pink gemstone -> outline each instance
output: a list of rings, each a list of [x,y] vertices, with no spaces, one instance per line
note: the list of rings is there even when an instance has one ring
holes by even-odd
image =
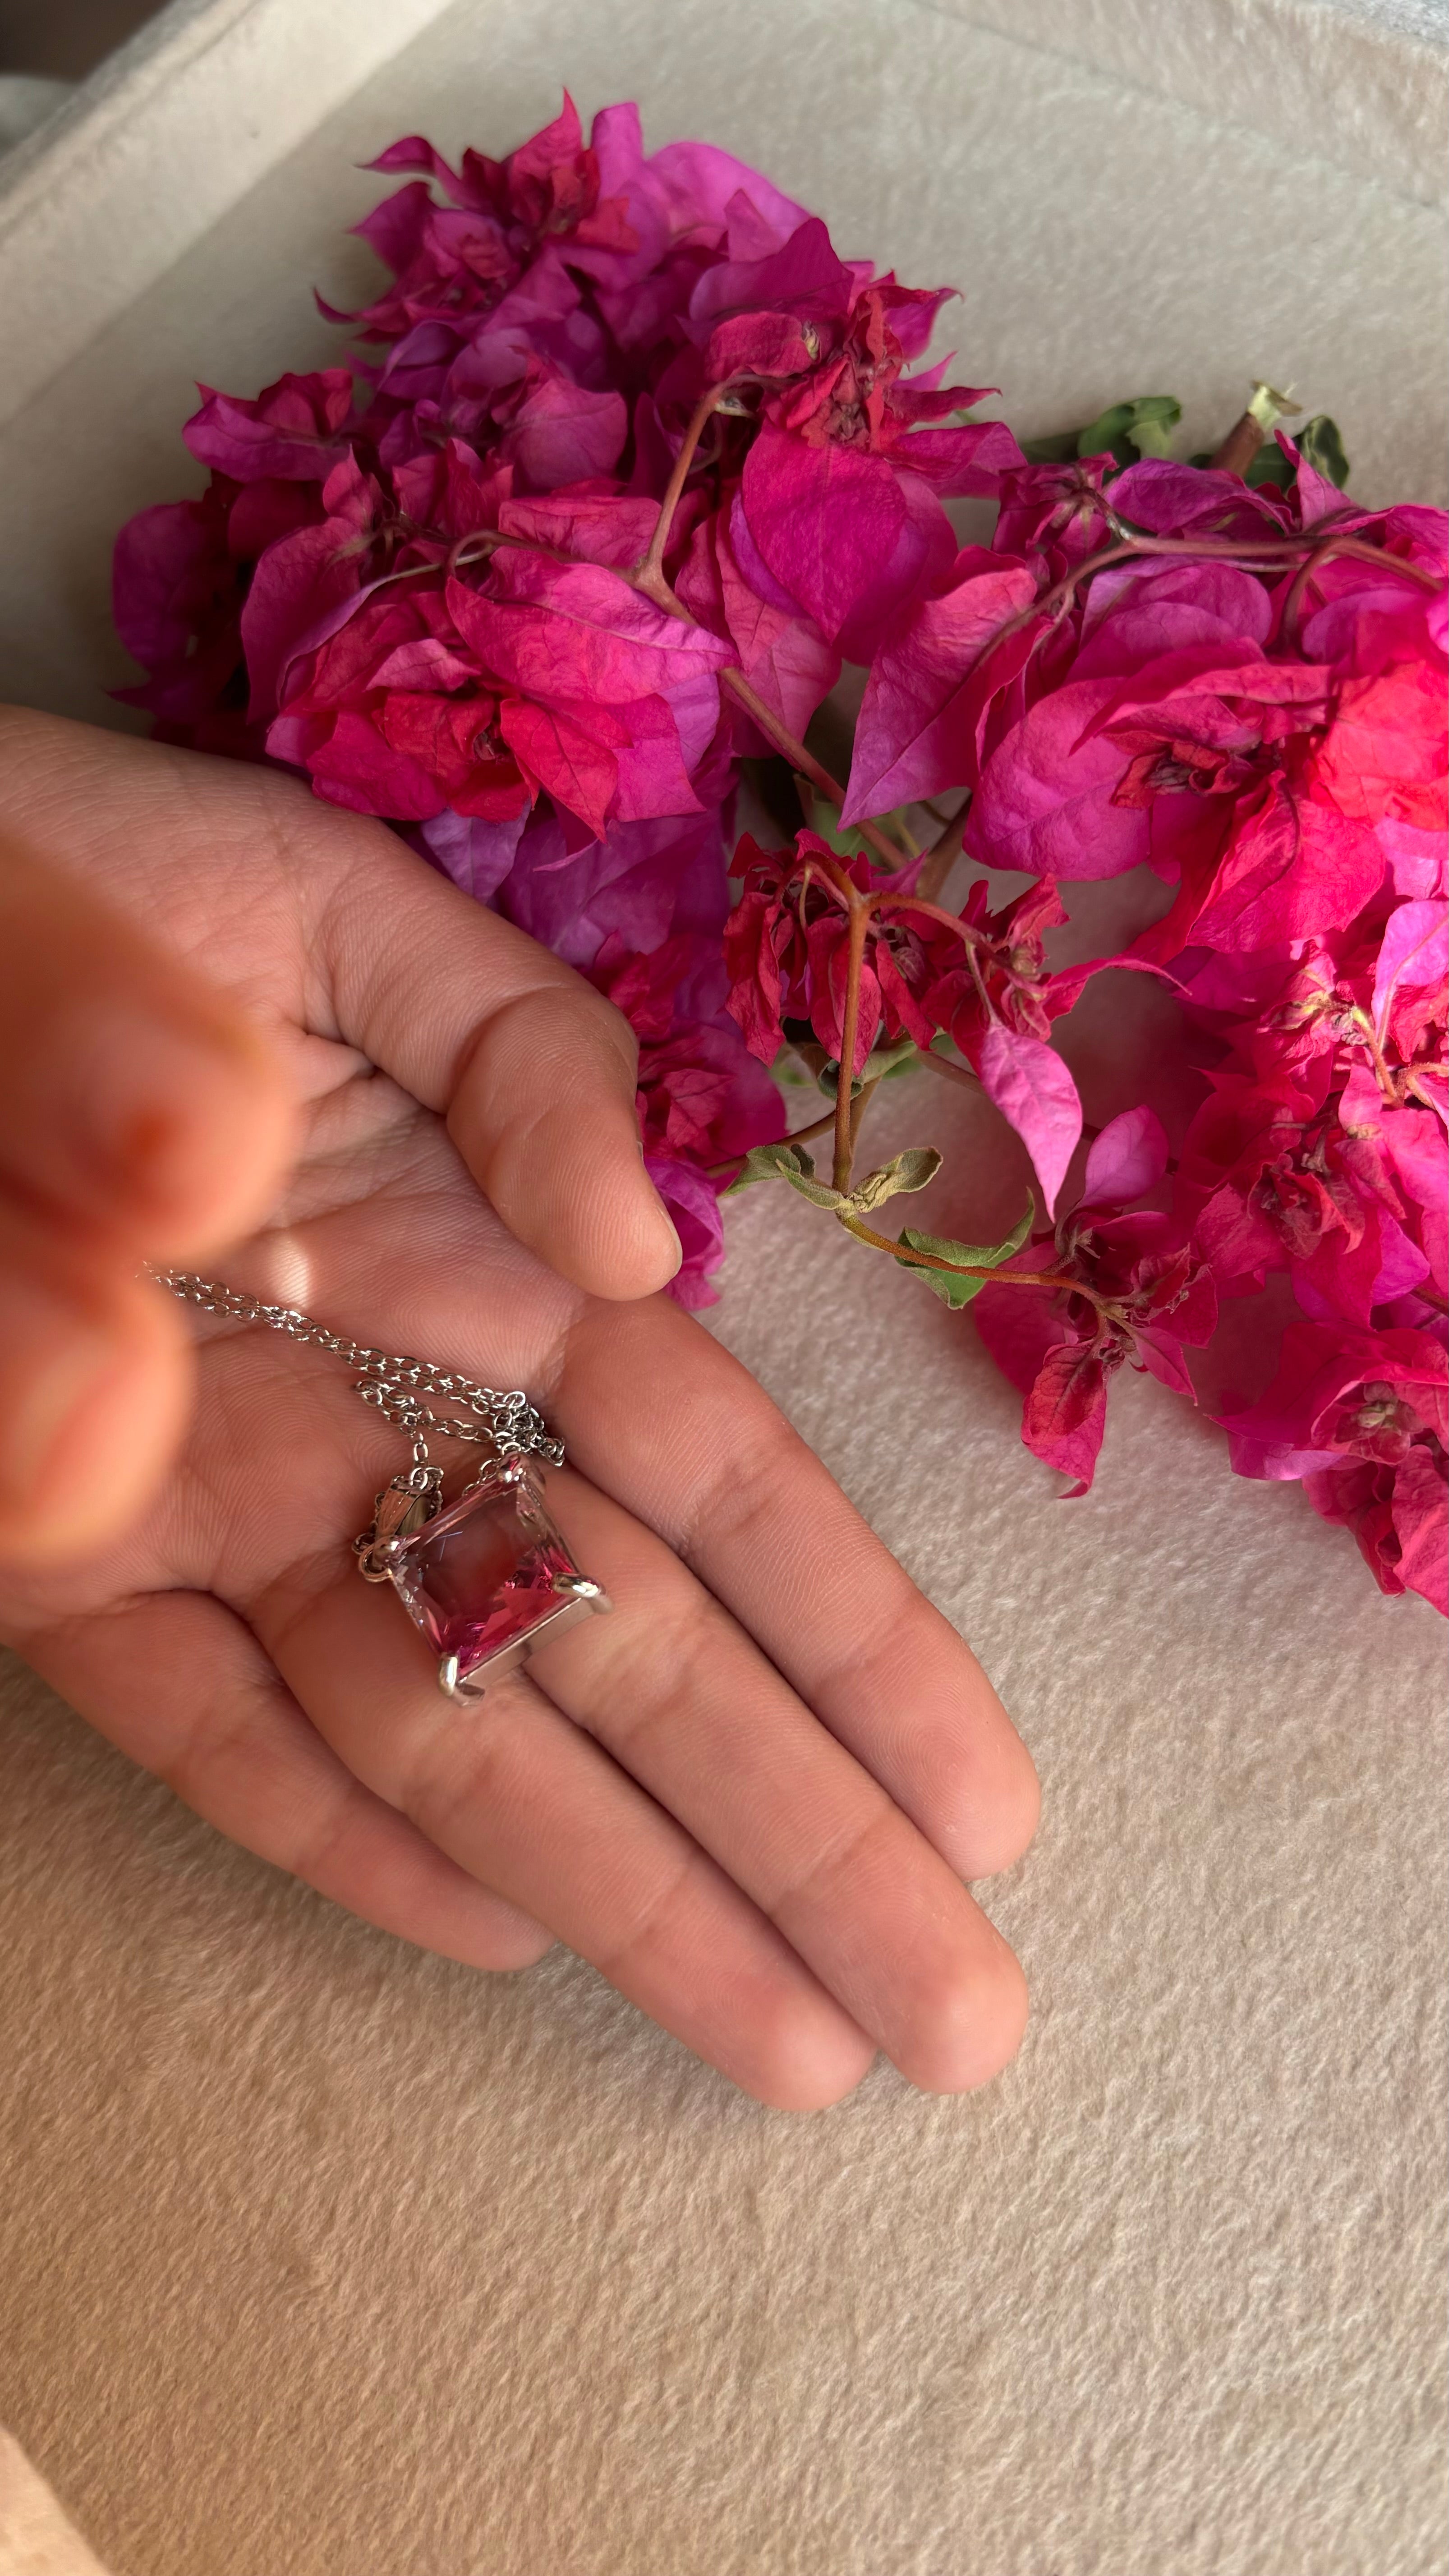
[[[483,1479],[405,1541],[389,1570],[402,1600],[442,1663],[456,1656],[459,1682],[502,1659],[513,1664],[543,1622],[561,1618],[580,1604],[568,1581],[579,1573],[544,1503],[541,1476],[527,1461],[509,1458],[486,1470]]]

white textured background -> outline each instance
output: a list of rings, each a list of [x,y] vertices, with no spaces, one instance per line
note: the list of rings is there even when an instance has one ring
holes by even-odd
[[[405,1951],[224,1846],[15,1669],[0,1709],[0,2413],[118,2576],[1419,2576],[1440,2568],[1442,1629],[1422,1604],[1382,1602],[1348,1544],[1288,1491],[1231,1480],[1216,1436],[1149,1381],[1120,1386],[1097,1494],[1070,1507],[1015,1442],[1015,1404],[963,1323],[786,1197],[761,1189],[734,1210],[729,1294],[717,1321],[992,1669],[1043,1771],[1046,1817],[1033,1854],[986,1893],[1033,1979],[1036,2016],[1016,2067],[979,2098],[929,2102],[880,2069],[846,2106],[803,2122],[743,2102],[566,1959],[493,1983]],[[1226,424],[1258,371],[1338,414],[1366,496],[1443,499],[1442,228],[1415,175],[1424,58],[1379,49],[1373,117],[1329,115],[1346,56],[1317,53],[1291,100],[1242,91],[1244,24],[1269,63],[1297,6],[1222,0],[1186,93],[1068,58],[1091,13],[1026,7],[1024,45],[970,11],[879,1],[503,8],[468,3],[443,13],[249,196],[212,175],[214,227],[157,274],[135,296],[35,381],[2,441],[0,692],[100,718],[121,664],[105,627],[105,542],[128,508],[189,486],[176,434],[195,375],[242,389],[330,349],[306,292],[349,280],[337,232],[375,193],[348,165],[414,125],[497,150],[551,113],[565,76],[584,107],[637,93],[654,139],[698,131],[772,167],[829,216],[841,245],[968,288],[955,338],[1025,430],[1059,426],[1123,392],[1178,390],[1196,442]],[[879,1115],[882,1146],[930,1135],[950,1150],[939,1222],[969,1214],[972,1106],[918,1076]],[[37,310],[35,259],[76,257],[83,128],[59,205],[34,159],[10,230],[33,264],[0,291]],[[165,151],[106,180],[105,226],[168,183]],[[1147,1],[1114,14],[1150,68],[1164,21]],[[237,93],[235,167],[248,182],[268,141]]]

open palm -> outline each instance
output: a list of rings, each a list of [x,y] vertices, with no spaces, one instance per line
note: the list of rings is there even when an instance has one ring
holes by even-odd
[[[757,2097],[795,2108],[837,2099],[881,2049],[917,2084],[954,2091],[995,2073],[1017,2044],[1026,2007],[1017,1964],[961,1882],[1017,1858],[1036,1821],[1032,1766],[973,1657],[899,1569],[747,1373],[666,1298],[621,1292],[668,1269],[629,1133],[627,1043],[595,996],[529,942],[441,882],[381,828],[322,810],[292,782],[52,725],[27,734],[27,820],[70,816],[66,856],[141,926],[236,993],[281,1046],[303,1117],[296,1166],[265,1223],[215,1264],[228,1285],[303,1308],[340,1333],[530,1391],[569,1446],[549,1498],[577,1560],[614,1601],[474,1706],[441,1695],[430,1655],[390,1592],[358,1581],[349,1545],[409,1447],[358,1399],[339,1361],[275,1334],[201,1318],[198,1404],[185,1454],[137,1528],[78,1568],[9,1575],[0,1589],[4,1633],[111,1739],[224,1831],[374,1922],[480,1968],[522,1968],[560,1937],[661,2023]],[[619,1080],[599,1080],[600,1049],[618,1048]]]

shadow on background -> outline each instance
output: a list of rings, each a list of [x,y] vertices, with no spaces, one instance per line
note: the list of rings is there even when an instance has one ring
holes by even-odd
[[[63,80],[80,79],[155,12],[160,0],[0,0],[0,74],[24,74]]]

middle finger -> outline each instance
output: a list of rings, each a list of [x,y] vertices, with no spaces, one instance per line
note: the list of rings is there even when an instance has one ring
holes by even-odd
[[[872,1774],[813,1714],[744,1630],[658,1536],[576,1473],[550,1478],[555,1509],[576,1556],[603,1584],[616,1608],[608,1619],[588,1621],[539,1653],[532,1669],[555,1703],[606,1746],[616,1759],[706,1849],[775,1924],[850,2014],[911,2081],[930,2090],[963,2090],[995,2074],[1017,2046],[1025,2016],[1025,1983],[1014,1954],[953,1871]]]

